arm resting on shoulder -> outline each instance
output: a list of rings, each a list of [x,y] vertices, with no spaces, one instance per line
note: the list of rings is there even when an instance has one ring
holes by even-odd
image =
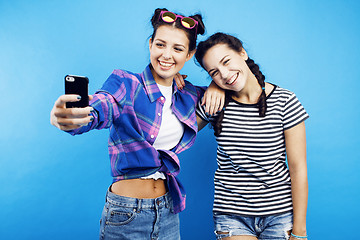
[[[211,83],[204,94],[201,105],[205,105],[205,111],[210,115],[214,115],[218,112],[219,112],[223,109],[225,102],[225,90],[217,86],[217,85],[213,80]]]

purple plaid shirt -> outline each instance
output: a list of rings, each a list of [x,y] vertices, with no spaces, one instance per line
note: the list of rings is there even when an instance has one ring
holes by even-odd
[[[180,170],[180,164],[177,154],[189,148],[194,143],[197,131],[195,106],[204,93],[204,88],[195,87],[187,81],[183,90],[178,90],[175,81],[173,85],[172,111],[184,125],[184,134],[180,142],[171,150],[157,150],[152,146],[159,132],[162,118],[162,109],[165,101],[152,75],[149,65],[140,75],[121,70],[114,70],[101,89],[97,91],[90,105],[96,110],[93,114],[94,120],[89,125],[68,132],[73,135],[80,134],[93,129],[109,128],[110,134],[108,145],[113,182],[125,179],[134,179],[149,175],[158,171],[164,172],[167,176],[167,185],[174,202],[174,212],[178,213],[184,209],[186,196],[184,188],[177,178]]]

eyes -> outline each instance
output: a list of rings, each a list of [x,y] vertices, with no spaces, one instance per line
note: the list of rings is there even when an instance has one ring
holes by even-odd
[[[172,46],[172,47],[175,52],[179,52],[180,53],[185,51],[187,49],[181,45],[176,45]],[[162,42],[156,42],[155,45],[157,48],[162,49],[166,48],[166,44]]]
[[[208,72],[209,74],[212,78],[217,76],[219,74],[219,70],[217,69],[212,69]],[[220,62],[221,66],[227,66],[230,62],[231,59],[228,57],[226,58],[225,58]]]
[[[179,52],[183,52],[185,50],[177,47],[176,47],[174,49]]]
[[[210,71],[209,74],[213,79],[218,73],[218,70],[212,70],[214,71]]]

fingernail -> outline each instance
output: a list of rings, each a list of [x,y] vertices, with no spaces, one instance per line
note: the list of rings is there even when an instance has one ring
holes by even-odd
[[[94,119],[94,117],[92,117],[91,116],[90,121],[93,121]]]
[[[77,96],[77,99],[80,100],[81,100],[81,96]]]

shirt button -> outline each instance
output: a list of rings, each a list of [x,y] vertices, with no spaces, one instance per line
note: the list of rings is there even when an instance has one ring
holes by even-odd
[[[161,113],[158,113],[158,116],[161,116]]]
[[[154,135],[149,136],[152,138],[154,138]]]
[[[164,99],[164,97],[159,98],[163,101]]]

